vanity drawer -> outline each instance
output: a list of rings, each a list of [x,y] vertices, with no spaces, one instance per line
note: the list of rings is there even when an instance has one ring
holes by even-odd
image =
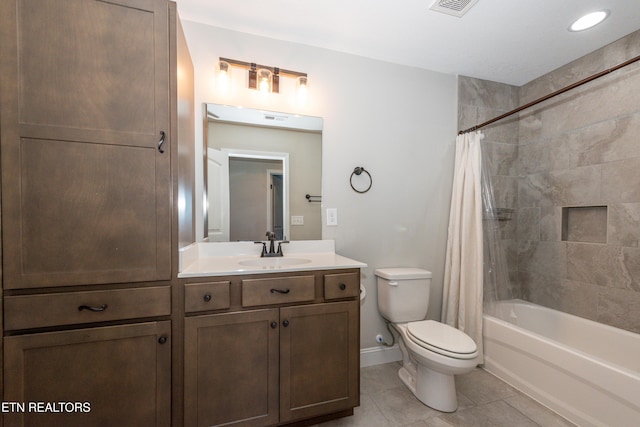
[[[230,307],[230,281],[222,281],[220,282],[214,282],[187,284],[185,286],[185,312],[192,312],[212,310],[226,309]]]
[[[349,298],[358,296],[360,288],[359,283],[359,273],[342,273],[340,274],[328,274],[324,275],[324,293],[325,299],[334,299]]]
[[[4,315],[6,330],[15,330],[75,324],[170,315],[171,311],[171,291],[169,286],[76,292],[54,293],[14,296],[5,296]]]
[[[250,279],[242,280],[242,306],[247,307],[252,306],[269,305],[298,302],[310,301],[315,298],[315,279],[313,275],[307,276],[297,276],[274,278],[270,278]]]

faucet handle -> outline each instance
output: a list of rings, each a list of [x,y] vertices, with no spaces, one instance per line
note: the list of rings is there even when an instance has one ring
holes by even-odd
[[[285,244],[290,242],[288,240],[278,241],[278,246],[277,253],[282,256],[283,254],[281,244],[285,243]]]
[[[262,250],[260,257],[264,257],[267,254],[266,243],[261,241],[254,241],[254,244],[261,244],[263,245]]]

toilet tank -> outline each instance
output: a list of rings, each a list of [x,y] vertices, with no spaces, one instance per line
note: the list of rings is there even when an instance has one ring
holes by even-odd
[[[417,268],[384,268],[376,269],[378,297],[378,308],[381,315],[390,322],[399,323],[422,320],[426,318],[429,301],[432,272],[423,269]]]

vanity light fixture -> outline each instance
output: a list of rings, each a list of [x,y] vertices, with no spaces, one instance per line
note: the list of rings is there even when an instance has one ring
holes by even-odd
[[[585,30],[591,28],[605,20],[608,16],[610,12],[609,10],[601,10],[586,14],[578,19],[569,27],[569,31],[576,32]]]
[[[227,66],[242,68],[248,70],[248,87],[251,89],[256,89],[266,93],[279,93],[281,76],[294,78],[298,79],[298,87],[299,91],[306,90],[308,77],[306,73],[282,69],[278,67],[269,66],[219,57],[219,64],[227,64]],[[222,72],[222,65],[219,65],[220,72]],[[301,79],[304,79],[304,84],[300,83]]]

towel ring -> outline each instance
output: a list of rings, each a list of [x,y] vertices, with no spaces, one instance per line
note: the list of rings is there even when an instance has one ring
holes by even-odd
[[[365,193],[369,191],[372,185],[372,178],[369,172],[362,167],[356,167],[352,173],[350,177],[350,184],[352,189],[358,193]],[[369,180],[369,184],[367,188],[364,190],[359,190],[354,187],[353,183],[353,179],[354,175],[361,175],[363,172],[367,174]]]

